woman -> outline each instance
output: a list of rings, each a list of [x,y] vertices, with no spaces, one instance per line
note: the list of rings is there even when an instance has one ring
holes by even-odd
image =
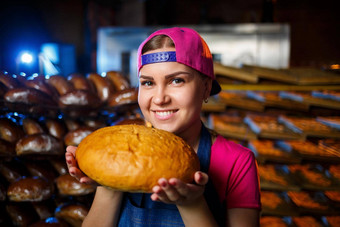
[[[138,54],[139,87],[138,102],[145,119],[156,128],[169,131],[181,137],[195,150],[199,157],[202,169],[194,174],[194,183],[186,184],[175,178],[167,179],[159,178],[158,185],[154,185],[152,195],[124,193],[98,186],[92,206],[83,224],[85,226],[95,226],[99,222],[101,226],[176,226],[238,226],[258,226],[259,221],[260,201],[258,179],[255,159],[251,151],[210,132],[205,128],[200,119],[202,104],[209,96],[219,93],[220,87],[214,78],[212,57],[209,48],[197,32],[188,28],[170,28],[157,31],[149,36],[139,47]],[[67,147],[66,158],[70,174],[84,183],[95,183],[90,179],[83,175],[78,168],[74,157],[76,151],[76,147]]]

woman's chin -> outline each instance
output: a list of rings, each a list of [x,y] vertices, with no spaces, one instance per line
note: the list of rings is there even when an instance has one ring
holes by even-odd
[[[176,133],[176,129],[174,125],[175,124],[164,124],[154,123],[156,124],[152,124],[154,128],[155,128],[167,131],[173,133],[177,134]]]

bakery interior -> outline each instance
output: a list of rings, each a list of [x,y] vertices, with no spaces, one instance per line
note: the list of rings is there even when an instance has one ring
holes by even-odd
[[[336,0],[247,0],[243,1],[221,0],[172,0],[61,0],[41,1],[6,0],[0,2],[0,204],[0,226],[44,226],[53,223],[57,226],[80,226],[92,202],[95,187],[82,185],[68,175],[64,158],[66,145],[78,145],[82,139],[95,130],[106,126],[120,124],[145,124],[137,105],[137,81],[135,65],[136,53],[139,43],[158,27],[189,26],[199,31],[210,47],[214,58],[216,77],[222,88],[221,93],[212,97],[203,106],[202,121],[209,127],[229,139],[246,146],[254,152],[259,168],[262,207],[260,225],[265,226],[340,226],[340,41],[339,15],[340,2]]]

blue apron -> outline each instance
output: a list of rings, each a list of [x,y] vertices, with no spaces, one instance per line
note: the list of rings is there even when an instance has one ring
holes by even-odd
[[[167,204],[160,202],[155,202],[150,199],[151,193],[125,193],[122,205],[118,226],[125,227],[154,226],[169,227],[184,226],[182,219],[176,205],[172,204]],[[205,189],[204,196],[213,215],[220,226],[224,226],[225,220],[225,211],[219,201],[218,195],[211,181],[209,181]],[[208,173],[210,161],[211,147],[211,137],[209,132],[202,123],[202,129],[201,129],[199,146],[197,154],[199,158],[202,172]]]

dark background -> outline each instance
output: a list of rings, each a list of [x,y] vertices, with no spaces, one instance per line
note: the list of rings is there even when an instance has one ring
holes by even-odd
[[[14,71],[14,62],[15,56],[20,49],[27,48],[39,49],[41,44],[45,42],[52,42],[72,44],[76,46],[77,66],[78,72],[87,73],[96,70],[96,29],[103,26],[148,26],[161,25],[168,26],[175,25],[224,24],[247,23],[285,23],[291,26],[291,50],[290,67],[305,66],[321,67],[340,62],[340,11],[340,1],[336,0],[245,0],[241,1],[235,0],[131,0],[36,0],[29,1],[17,0],[0,1],[0,70]]]

